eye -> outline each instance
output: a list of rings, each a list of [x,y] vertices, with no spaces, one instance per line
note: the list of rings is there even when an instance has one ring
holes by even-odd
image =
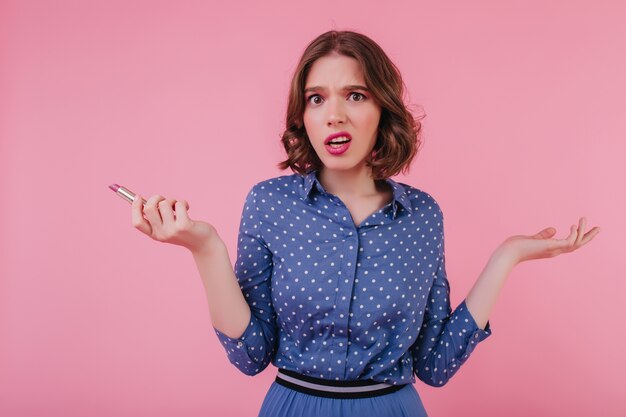
[[[317,98],[320,100],[321,100],[321,97],[319,95],[315,94],[310,96],[306,99],[307,103],[315,104],[319,104],[322,102],[320,101],[312,101],[312,99]]]
[[[354,98],[355,96],[359,98],[354,101],[362,101],[366,99],[366,96],[361,93],[355,92],[353,92],[349,95]]]

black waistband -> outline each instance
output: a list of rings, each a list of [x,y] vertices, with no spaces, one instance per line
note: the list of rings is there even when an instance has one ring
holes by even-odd
[[[347,381],[341,381],[324,379],[303,375],[293,371],[282,369],[278,369],[276,380],[277,383],[291,389],[311,395],[332,398],[350,399],[359,398],[368,398],[388,394],[397,391],[406,385],[394,385],[371,380]]]

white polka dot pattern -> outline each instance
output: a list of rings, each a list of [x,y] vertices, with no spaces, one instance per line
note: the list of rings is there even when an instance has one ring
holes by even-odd
[[[385,181],[393,187],[394,195],[391,203],[372,214],[359,225],[355,225],[347,208],[338,197],[326,192],[313,172],[305,176],[294,174],[266,180],[255,185],[247,196],[241,219],[235,273],[252,313],[250,324],[239,339],[230,338],[214,328],[231,362],[246,375],[256,375],[271,363],[280,368],[319,378],[338,380],[357,380],[368,379],[395,384],[415,383],[415,375],[429,385],[440,386],[446,383],[470,355],[476,345],[492,333],[488,322],[484,330],[479,328],[463,302],[452,312],[449,299],[450,291],[445,269],[443,215],[437,203],[428,193],[390,179]]]

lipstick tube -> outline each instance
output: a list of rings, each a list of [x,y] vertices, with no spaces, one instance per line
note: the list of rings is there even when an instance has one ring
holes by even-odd
[[[124,187],[117,184],[113,184],[109,186],[109,188],[122,198],[132,204],[136,198],[136,194]],[[147,202],[146,200],[142,198],[142,202],[144,206],[145,206]]]

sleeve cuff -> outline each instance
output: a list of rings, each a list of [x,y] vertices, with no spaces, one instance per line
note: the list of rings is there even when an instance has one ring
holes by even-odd
[[[489,320],[484,329],[480,329],[467,307],[465,299],[457,309],[455,316],[459,321],[464,333],[468,334],[469,338],[468,343],[471,347],[475,347],[479,343],[492,334]]]
[[[227,353],[232,363],[262,364],[270,353],[265,351],[268,345],[261,322],[258,318],[252,315],[249,324],[242,335],[238,338],[231,338],[214,327],[213,328],[217,336]]]
[[[251,335],[254,329],[254,320],[252,316],[249,324],[244,331],[244,333],[238,338],[232,338],[223,333],[213,326],[213,328],[218,338],[223,345],[228,348],[232,348],[241,349],[244,345],[246,341]]]

